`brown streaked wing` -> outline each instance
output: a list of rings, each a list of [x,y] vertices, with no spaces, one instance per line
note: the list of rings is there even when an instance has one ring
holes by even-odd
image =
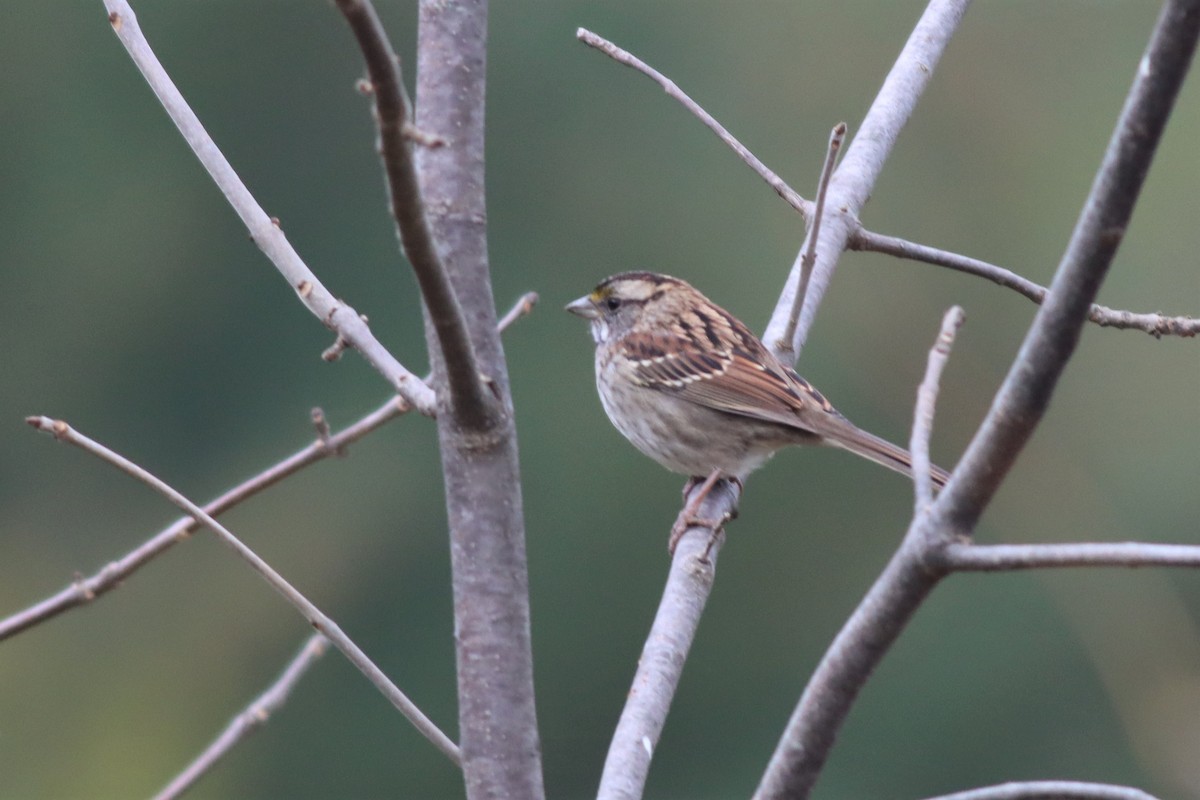
[[[690,338],[660,334],[650,335],[631,333],[622,340],[622,346],[633,367],[634,378],[644,386],[668,393],[714,410],[772,421],[805,430],[811,429],[803,417],[833,411],[824,398],[770,355],[755,339],[744,340],[731,352],[723,352],[700,346]]]

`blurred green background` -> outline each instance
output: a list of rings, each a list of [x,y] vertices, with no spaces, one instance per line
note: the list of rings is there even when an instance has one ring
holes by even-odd
[[[490,26],[488,180],[492,269],[499,306],[536,289],[543,305],[506,336],[520,435],[529,546],[537,688],[548,791],[555,798],[590,797],[668,566],[664,545],[682,482],[633,451],[608,424],[593,391],[590,338],[560,307],[609,273],[636,266],[681,275],[761,329],[803,234],[800,219],[696,121],[646,80],[574,40],[581,24],[616,41],[671,76],[803,194],[811,195],[830,126],[844,119],[854,131],[923,6],[922,2],[541,2],[493,3]],[[257,250],[170,124],[111,32],[100,2],[25,3],[8,4],[0,49],[0,316],[3,332],[0,420],[0,616],[17,611],[134,547],[177,516],[163,500],[97,461],[27,429],[25,414],[57,415],[148,467],[196,499],[207,499],[310,441],[309,409],[319,404],[337,429],[384,401],[386,385],[353,354],[330,366],[317,357],[331,340]],[[911,798],[1012,779],[1071,778],[1133,784],[1166,797],[1200,798],[1200,573],[1148,569],[953,576],[935,592],[867,687],[844,729],[816,795],[825,798]],[[202,749],[231,716],[271,681],[308,632],[299,617],[210,536],[196,535],[98,602],[0,644],[0,798],[120,798],[149,795]],[[1156,2],[980,2],[975,4],[899,143],[863,217],[870,228],[988,259],[1045,284],[1063,249],[1157,13]],[[368,102],[353,90],[362,65],[347,28],[329,2],[137,3],[141,23],[161,59],[244,180],[326,285],[370,317],[374,330],[411,369],[425,370],[418,301],[387,216]],[[910,513],[911,487],[900,477],[838,451],[785,453],[751,480],[649,781],[651,798],[747,797],[816,661],[897,544]],[[228,514],[227,524],[335,618],[436,721],[455,731],[451,604],[440,475],[432,423],[412,416]],[[1200,544],[1200,343],[1089,327],[1041,427],[977,531],[982,542],[1152,539]],[[979,422],[1034,313],[1031,302],[981,280],[878,255],[845,255],[799,368],[860,426],[905,442],[915,389],[944,308],[958,302],[969,315],[944,379],[933,454],[950,468]],[[460,797],[459,777],[337,654],[311,671],[286,708],[195,789],[197,798]],[[1200,80],[1187,84],[1100,302],[1120,308],[1194,315],[1200,308]],[[413,63],[415,4],[381,2],[380,13],[406,63]]]

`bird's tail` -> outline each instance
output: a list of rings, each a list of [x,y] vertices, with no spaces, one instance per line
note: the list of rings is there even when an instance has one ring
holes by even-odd
[[[911,477],[912,473],[912,457],[910,452],[881,438],[857,428],[855,437],[841,437],[839,441],[831,437],[825,437],[825,442],[840,447],[881,465]],[[930,464],[930,476],[935,486],[939,489],[945,485],[949,478],[949,473],[936,465]]]

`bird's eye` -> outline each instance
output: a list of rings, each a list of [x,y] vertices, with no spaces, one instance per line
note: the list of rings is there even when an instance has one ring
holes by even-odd
[[[604,300],[605,307],[610,311],[615,311],[621,306],[621,299],[611,296]]]

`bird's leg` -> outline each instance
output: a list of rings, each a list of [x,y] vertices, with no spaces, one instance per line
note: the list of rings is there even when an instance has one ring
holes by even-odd
[[[706,549],[704,558],[706,559],[725,521],[729,519],[729,515],[719,520],[704,519],[696,516],[701,504],[721,477],[721,471],[715,468],[702,483],[698,476],[691,477],[685,485],[683,493],[686,504],[677,517],[672,529],[668,545],[669,554],[673,555],[679,540],[689,527],[698,525],[709,528],[712,532],[712,536]],[[699,482],[701,488],[689,500],[689,495]]]

